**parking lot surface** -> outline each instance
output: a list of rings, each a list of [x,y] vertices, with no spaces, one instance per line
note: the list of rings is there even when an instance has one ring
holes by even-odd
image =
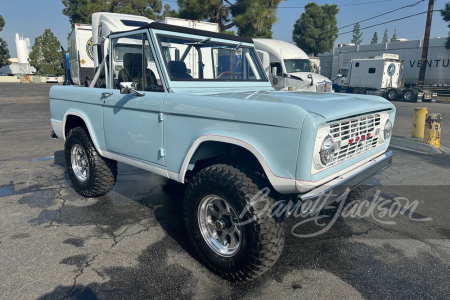
[[[391,168],[371,179],[360,202],[324,219],[315,224],[314,218],[297,227],[305,219],[288,218],[286,225],[286,242],[282,256],[275,266],[259,279],[244,283],[230,283],[215,275],[200,264],[194,256],[182,219],[182,187],[169,184],[165,178],[120,163],[117,182],[112,191],[102,197],[85,199],[74,192],[65,173],[63,154],[64,141],[50,139],[49,84],[0,84],[0,299],[248,299],[257,297],[261,299],[450,299],[450,222],[448,216],[450,209],[450,155],[425,155],[394,149],[394,162]],[[397,106],[399,116],[409,114],[410,107],[402,104]],[[370,208],[370,204],[381,200],[383,204]]]

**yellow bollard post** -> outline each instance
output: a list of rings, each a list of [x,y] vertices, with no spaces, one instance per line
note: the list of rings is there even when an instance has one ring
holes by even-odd
[[[423,142],[432,145],[433,147],[440,148],[441,127],[442,125],[442,113],[431,113],[426,116],[424,135],[423,140]]]
[[[428,108],[420,107],[418,107],[414,109],[413,125],[412,133],[412,137],[419,138],[423,139],[424,133],[424,129],[426,116],[428,113]]]

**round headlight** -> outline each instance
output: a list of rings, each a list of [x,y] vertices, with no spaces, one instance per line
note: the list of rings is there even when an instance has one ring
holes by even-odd
[[[390,138],[392,134],[393,127],[392,122],[388,119],[387,119],[384,126],[384,140],[386,140]]]
[[[334,155],[335,149],[335,145],[333,139],[330,137],[332,136],[327,136],[322,143],[320,151],[320,158],[323,165],[325,165],[332,161]]]

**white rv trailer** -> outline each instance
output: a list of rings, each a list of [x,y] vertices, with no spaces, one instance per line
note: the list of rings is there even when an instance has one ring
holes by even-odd
[[[379,95],[391,101],[396,100],[400,98],[405,101],[430,101],[435,102],[437,94],[431,91],[420,89],[415,87],[409,88],[405,88],[402,83],[402,78],[404,66],[404,61],[399,59],[397,54],[382,53],[384,55],[371,58],[357,59],[352,59],[347,65],[340,69],[337,78],[333,79],[333,87],[336,92],[363,94],[370,94]]]
[[[83,85],[87,78],[93,79],[94,73],[94,58],[92,34],[92,26],[87,24],[75,24],[73,29],[68,38],[68,50],[71,68],[71,77],[75,85]]]

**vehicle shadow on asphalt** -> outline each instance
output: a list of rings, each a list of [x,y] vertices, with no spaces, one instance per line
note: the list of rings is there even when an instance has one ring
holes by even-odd
[[[187,234],[182,215],[182,198],[184,186],[170,182],[161,187],[148,186],[146,197],[133,199],[137,205],[143,205],[148,211],[134,220],[136,222],[153,214],[157,222],[170,238],[165,238],[153,244],[141,253],[138,259],[138,266],[128,267],[109,267],[101,270],[102,276],[110,280],[103,283],[93,283],[86,285],[60,286],[39,299],[103,299],[182,298],[235,299],[261,297],[266,298],[273,298],[277,290],[281,287],[285,295],[298,295],[291,293],[302,292],[306,294],[336,288],[334,296],[350,292],[372,299],[409,299],[419,297],[438,298],[450,292],[445,284],[439,290],[437,282],[444,282],[450,275],[449,269],[437,258],[425,252],[418,252],[416,257],[412,257],[400,249],[391,245],[389,238],[381,239],[376,246],[357,239],[366,236],[377,227],[360,220],[356,222],[356,226],[341,218],[325,233],[309,238],[298,238],[292,234],[291,230],[298,220],[288,219],[286,223],[286,240],[284,250],[279,260],[271,270],[261,277],[251,282],[231,283],[215,275],[197,262],[191,260],[186,254],[197,259]],[[123,211],[115,211],[107,194],[88,211],[78,212],[74,215],[89,214],[89,219],[71,221],[80,224],[96,223],[106,215],[110,216],[103,224],[113,225],[116,219],[124,219]],[[318,227],[312,222],[302,226],[301,232],[305,234],[317,232]],[[64,261],[80,267],[80,272],[90,265],[88,261],[79,262],[68,258]],[[173,260],[173,253],[180,257],[183,262]],[[119,193],[125,193],[120,186],[115,191]],[[116,229],[125,223],[114,224]],[[206,288],[208,294],[203,294]]]

